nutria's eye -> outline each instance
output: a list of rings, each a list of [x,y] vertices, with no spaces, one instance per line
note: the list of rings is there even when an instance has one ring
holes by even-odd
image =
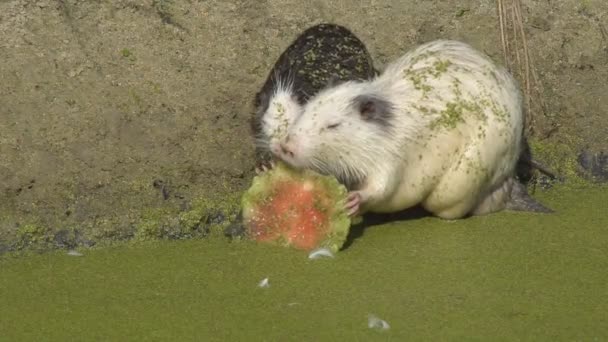
[[[326,127],[328,129],[334,129],[338,127],[339,125],[340,127],[340,123],[334,123],[336,124],[331,124]]]

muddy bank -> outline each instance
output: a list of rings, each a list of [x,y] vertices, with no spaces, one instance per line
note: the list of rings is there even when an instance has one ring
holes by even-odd
[[[348,26],[366,43],[379,68],[414,45],[435,38],[464,39],[501,62],[502,58],[495,5],[482,1],[465,1],[456,6],[444,2],[390,1],[368,3],[342,1],[307,3],[292,1],[213,1],[197,2],[174,0],[89,2],[73,0],[57,1],[29,1],[13,0],[0,3],[0,150],[0,250],[42,243],[56,244],[59,231],[68,243],[90,244],[100,241],[137,237],[184,237],[203,235],[201,226],[221,215],[227,222],[235,205],[216,206],[247,186],[252,175],[253,145],[246,120],[249,116],[251,99],[279,54],[300,31],[313,24],[327,20]],[[608,150],[608,96],[608,40],[605,23],[608,9],[603,0],[589,1],[566,0],[555,3],[528,1],[524,10],[528,39],[534,63],[544,88],[547,111],[537,116],[538,140],[532,147],[560,172],[576,172],[576,155],[585,148],[592,164],[601,159],[595,154]]]

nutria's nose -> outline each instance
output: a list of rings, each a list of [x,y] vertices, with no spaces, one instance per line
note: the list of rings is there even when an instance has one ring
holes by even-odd
[[[290,148],[286,142],[284,142],[280,144],[280,146],[282,154],[286,155],[292,158],[294,157],[294,153],[292,152]],[[286,140],[287,142],[287,139]]]

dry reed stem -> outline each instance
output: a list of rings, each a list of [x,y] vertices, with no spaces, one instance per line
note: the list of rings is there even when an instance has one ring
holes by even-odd
[[[505,27],[506,25],[504,15],[504,5],[502,1],[503,0],[498,0],[498,11],[500,32],[501,42],[502,44],[504,61],[505,65],[508,65],[507,48],[506,42]]]
[[[531,113],[530,100],[531,96],[530,85],[530,66],[529,62],[530,58],[528,52],[527,41],[524,30],[523,23],[523,19],[521,15],[521,10],[520,1],[518,0],[514,2],[513,12],[516,18],[516,22],[519,29],[521,40],[522,38],[522,44],[524,56],[524,82],[526,98],[526,107],[528,108],[527,113]],[[527,121],[531,123],[531,117],[527,117]],[[530,116],[531,114],[527,115]]]
[[[497,0],[497,4],[499,24],[502,48],[505,61],[505,65],[513,75],[519,78],[523,88],[523,93],[526,106],[526,112],[525,117],[526,121],[525,134],[530,135],[534,133],[535,122],[533,112],[544,115],[546,107],[542,94],[542,86],[539,81],[536,71],[531,60],[527,39],[525,33],[521,2],[520,0]],[[532,108],[532,104],[537,104],[537,109]],[[533,90],[535,93],[533,97]]]

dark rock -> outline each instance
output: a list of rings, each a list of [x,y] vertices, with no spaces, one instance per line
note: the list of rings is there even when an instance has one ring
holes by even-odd
[[[595,153],[591,152],[586,149],[579,154],[577,159],[579,164],[583,169],[586,176],[596,181],[603,182],[608,182],[608,153],[603,152]]]
[[[61,248],[74,248],[76,244],[74,235],[71,231],[67,229],[65,229],[58,231],[54,236],[54,243],[56,247]]]
[[[211,214],[207,217],[206,224],[211,225],[216,224],[220,224],[225,221],[225,216],[222,212],[218,211],[216,212]]]
[[[236,238],[245,236],[246,230],[242,222],[242,213],[239,212],[234,222],[232,222],[229,226],[224,229],[224,235],[231,238]]]
[[[224,231],[224,235],[231,238],[236,238],[245,236],[245,229],[244,225],[240,222],[235,222],[226,227]]]

